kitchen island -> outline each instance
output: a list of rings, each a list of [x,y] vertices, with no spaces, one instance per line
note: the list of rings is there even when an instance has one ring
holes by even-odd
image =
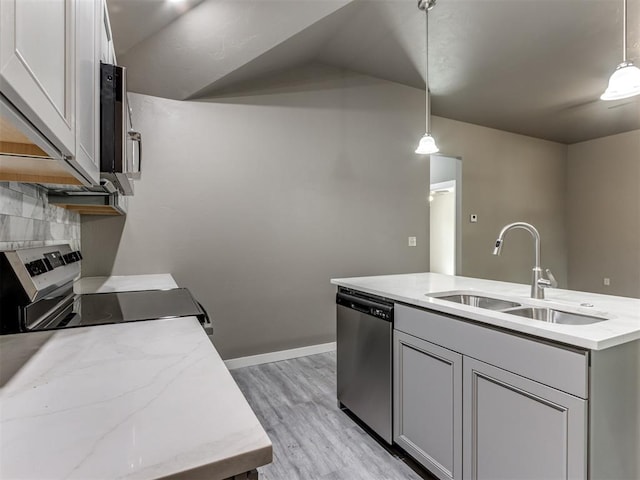
[[[185,317],[0,336],[0,478],[14,479],[57,478],[85,479],[110,478],[154,479],[159,478],[201,478],[212,479],[247,478],[248,473],[272,460],[271,442],[196,318]],[[129,286],[136,284],[131,279],[122,280]]]
[[[335,279],[331,282],[354,295],[358,292],[394,302],[393,347],[393,441],[441,480],[515,478],[625,480],[640,479],[640,300],[555,289],[545,289],[546,300],[529,298],[531,286],[430,273]],[[586,324],[559,324],[509,314],[510,303],[572,313]],[[488,302],[464,304],[464,298],[489,300],[501,306],[492,311]],[[341,339],[338,335],[338,373],[340,369]],[[353,348],[367,350],[367,338]]]

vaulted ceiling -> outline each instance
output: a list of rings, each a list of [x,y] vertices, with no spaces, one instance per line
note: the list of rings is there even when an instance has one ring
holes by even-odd
[[[425,19],[413,0],[199,0],[108,0],[119,64],[127,65],[130,90],[179,100],[247,94],[268,79],[313,63],[321,63],[424,89]],[[640,128],[640,97],[613,102],[598,100],[614,68],[622,59],[622,0],[439,0],[429,15],[429,82],[432,95],[432,114],[569,144]],[[628,0],[628,58],[640,64],[640,0]]]

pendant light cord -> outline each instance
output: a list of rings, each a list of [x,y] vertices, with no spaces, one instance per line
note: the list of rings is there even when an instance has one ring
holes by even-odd
[[[623,0],[623,62],[626,63],[627,59],[627,41],[626,37],[627,25],[627,0]]]
[[[426,133],[430,133],[430,103],[429,80],[429,54],[428,23],[428,8],[425,8],[425,72],[425,93],[426,97],[425,102],[426,122],[425,123],[426,129]]]

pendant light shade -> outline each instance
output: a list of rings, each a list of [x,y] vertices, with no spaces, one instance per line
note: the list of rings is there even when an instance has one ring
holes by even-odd
[[[611,75],[607,89],[601,96],[601,100],[617,100],[626,98],[640,94],[640,69],[630,62],[624,62],[619,64],[613,74]]]
[[[437,146],[434,139],[429,132],[424,134],[421,138],[419,142],[418,146],[415,151],[416,154],[430,154],[439,152],[439,148]]]
[[[623,0],[623,60],[616,68],[609,80],[608,86],[604,93],[600,97],[601,100],[618,100],[634,96],[640,94],[640,68],[636,67],[633,63],[627,60],[626,54],[627,47],[626,43],[627,5],[627,1]]]
[[[435,6],[436,0],[418,0],[418,8],[425,12],[425,18],[426,28],[425,33],[426,37],[425,42],[425,87],[426,91],[425,94],[426,98],[425,103],[425,133],[421,138],[415,152],[417,154],[428,154],[437,153],[439,150],[430,132],[430,96],[428,76],[428,48],[429,44],[428,39],[428,11],[432,9]]]

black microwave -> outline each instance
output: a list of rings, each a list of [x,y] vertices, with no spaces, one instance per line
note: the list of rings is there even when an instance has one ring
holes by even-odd
[[[101,63],[100,130],[101,151],[100,162],[101,176],[112,179],[117,184],[123,187],[123,193],[127,195],[133,194],[130,180],[140,179],[141,173],[142,139],[141,134],[132,128],[131,114],[128,102],[126,84],[126,68],[116,65]]]

